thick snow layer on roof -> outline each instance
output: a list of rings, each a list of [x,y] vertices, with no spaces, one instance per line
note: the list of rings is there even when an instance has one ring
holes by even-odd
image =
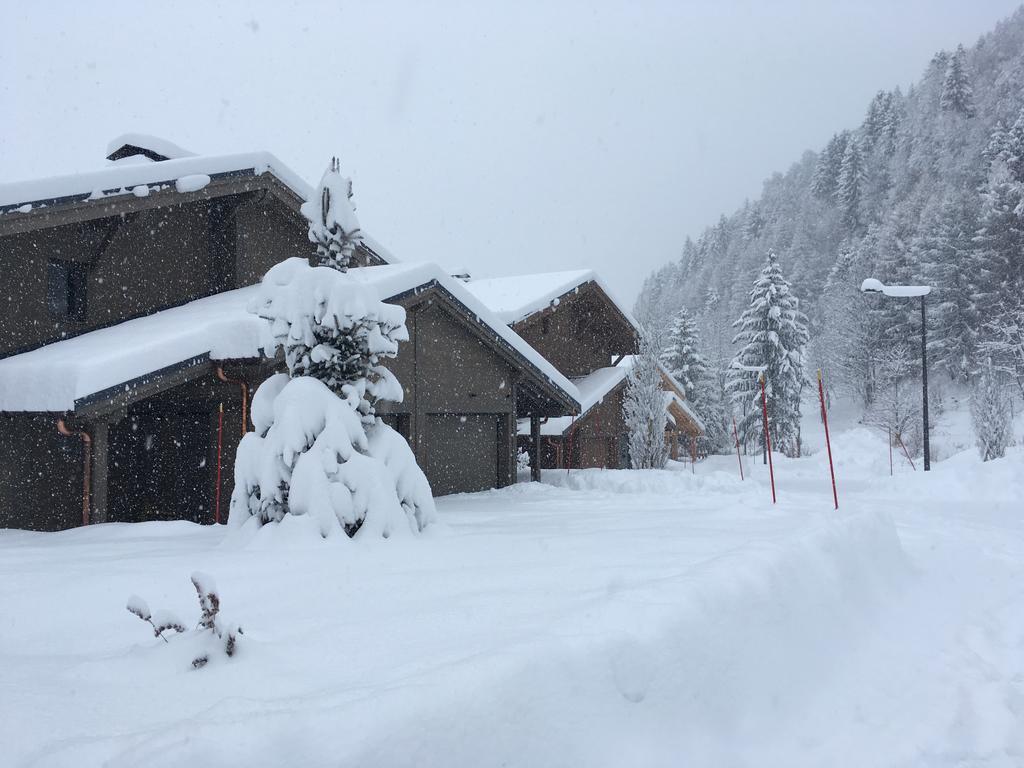
[[[170,366],[207,355],[213,359],[249,358],[260,356],[260,334],[265,322],[247,311],[247,305],[258,288],[254,286],[223,293],[48,345],[31,351],[0,360],[0,411],[37,411],[56,412],[72,410],[77,400]]]
[[[624,304],[618,299],[594,270],[576,270],[572,271],[533,274],[496,278],[472,280],[466,284],[470,291],[507,323],[513,324],[554,304],[562,297],[589,282],[594,282],[604,291],[623,315],[636,327],[636,323]]]
[[[312,196],[312,188],[272,154],[264,152],[216,156],[193,156],[148,163],[113,164],[91,172],[0,184],[0,209],[52,203],[63,198],[83,196],[93,199],[140,192],[136,188],[142,185],[162,188],[175,185],[179,179],[204,175],[208,176],[249,171],[256,175],[271,173],[304,200]]]
[[[581,414],[575,418],[570,416],[551,418],[541,423],[541,433],[545,436],[557,436],[562,434],[597,405],[625,379],[628,371],[620,367],[607,367],[596,370],[587,376],[572,379],[573,383],[577,388],[580,396]],[[526,435],[530,433],[529,420],[520,420],[517,429],[518,433]]]
[[[126,133],[112,139],[108,144],[106,155],[111,155],[123,146],[128,145],[149,150],[169,159],[174,159],[186,157],[194,157],[195,153],[189,151],[165,139],[151,135],[139,133]]]
[[[575,400],[580,401],[580,394],[576,386],[562,374],[545,358],[513,331],[479,299],[467,289],[467,284],[449,275],[435,263],[404,263],[360,268],[349,270],[349,274],[361,281],[376,288],[380,297],[384,301],[434,281],[467,308],[469,312],[490,328],[537,369],[545,377]]]

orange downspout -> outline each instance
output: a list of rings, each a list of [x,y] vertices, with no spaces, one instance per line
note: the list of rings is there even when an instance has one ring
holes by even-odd
[[[91,453],[92,437],[85,431],[76,431],[69,429],[63,418],[58,418],[56,426],[59,433],[67,437],[80,437],[83,447],[83,481],[82,504],[82,526],[89,526],[90,518],[91,474]]]
[[[241,423],[241,435],[244,436],[248,430],[248,385],[243,379],[233,379],[228,377],[225,373],[222,366],[218,365],[216,369],[217,378],[223,382],[233,384],[239,385],[241,393],[241,404],[242,408]]]

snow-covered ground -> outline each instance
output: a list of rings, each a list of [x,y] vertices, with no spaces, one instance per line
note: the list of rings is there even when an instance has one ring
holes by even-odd
[[[799,460],[777,459],[779,504],[772,507],[764,468],[749,456],[743,484],[730,456],[660,472],[549,472],[544,484],[441,499],[442,527],[419,539],[347,545],[263,534],[244,542],[219,529],[180,523],[99,526],[56,534],[0,531],[0,765],[491,766],[1021,766],[1024,758],[1024,450],[983,466],[972,450],[935,464],[930,476],[898,462],[892,479],[884,442],[860,428],[835,438],[841,509],[833,512],[824,452]],[[198,613],[188,574],[197,569],[213,575],[220,587],[224,615],[245,628],[239,654],[193,671],[182,643],[164,644],[123,607],[132,593],[189,619]]]

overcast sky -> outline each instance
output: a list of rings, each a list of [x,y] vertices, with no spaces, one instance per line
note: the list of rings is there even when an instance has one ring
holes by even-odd
[[[820,148],[833,132],[858,124],[874,91],[915,82],[936,50],[972,42],[1015,8],[1020,0],[865,0],[831,3],[808,0],[633,2],[285,2],[49,2],[0,4],[0,182],[99,168],[107,141],[127,130],[157,134],[200,154],[269,150],[314,184],[333,153],[354,181],[361,224],[403,261],[432,260],[482,276],[590,267],[598,268],[630,303],[648,271],[678,256],[682,241],[758,194],[764,177],[787,167],[807,148]]]

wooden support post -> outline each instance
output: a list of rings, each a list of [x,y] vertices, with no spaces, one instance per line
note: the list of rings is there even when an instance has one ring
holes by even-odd
[[[109,422],[105,420],[91,421],[89,430],[92,436],[92,499],[91,520],[92,524],[108,522],[109,452]]]
[[[531,481],[538,482],[541,480],[541,440],[540,417],[533,415],[530,416],[531,439],[531,445],[530,449],[531,457]]]

